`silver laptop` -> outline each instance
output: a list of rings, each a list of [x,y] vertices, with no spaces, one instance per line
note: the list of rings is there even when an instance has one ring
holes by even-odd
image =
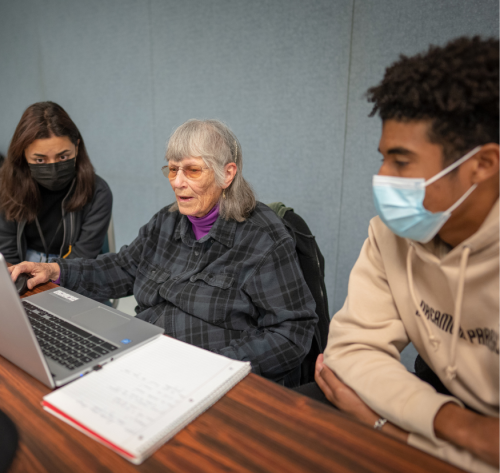
[[[76,293],[60,287],[27,297],[21,300],[12,281],[4,258],[0,253],[0,354],[46,385],[52,388],[63,385],[94,370],[100,369],[102,365],[162,335],[163,329],[128,315]]]

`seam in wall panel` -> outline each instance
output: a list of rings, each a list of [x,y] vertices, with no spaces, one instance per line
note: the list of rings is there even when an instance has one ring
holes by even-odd
[[[353,0],[352,5],[350,38],[349,43],[349,56],[347,80],[345,117],[344,136],[343,152],[342,155],[342,164],[340,184],[340,191],[339,214],[337,229],[336,241],[335,262],[333,285],[333,294],[331,298],[330,307],[336,307],[336,303],[335,298],[337,293],[336,288],[338,277],[338,265],[340,250],[340,240],[343,204],[343,182],[345,165],[347,140],[349,104],[352,56],[352,47],[354,26],[355,4],[355,0]],[[334,315],[332,312],[330,318]]]

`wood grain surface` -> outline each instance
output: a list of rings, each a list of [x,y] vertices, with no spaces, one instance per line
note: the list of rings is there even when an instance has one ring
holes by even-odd
[[[249,375],[218,402],[179,433],[140,466],[134,466],[110,450],[44,411],[40,404],[43,396],[50,392],[48,388],[0,356],[0,408],[10,416],[17,425],[20,435],[20,446],[9,473],[40,472],[213,472],[380,472],[457,472],[461,470],[354,421],[338,411],[253,374]],[[56,286],[51,283],[27,292],[27,296]]]

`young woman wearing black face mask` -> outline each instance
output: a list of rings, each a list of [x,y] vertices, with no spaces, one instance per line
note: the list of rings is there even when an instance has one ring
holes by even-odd
[[[48,262],[56,258],[95,258],[101,250],[111,217],[112,195],[107,183],[95,173],[87,154],[84,142],[77,128],[68,115],[59,105],[51,102],[41,102],[32,105],[25,111],[14,133],[4,164],[0,170],[0,251],[8,262],[16,264],[21,261]]]

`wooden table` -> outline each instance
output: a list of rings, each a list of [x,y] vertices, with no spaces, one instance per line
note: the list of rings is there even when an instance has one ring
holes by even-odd
[[[44,411],[40,404],[43,396],[50,392],[48,388],[0,356],[0,409],[7,413],[17,425],[20,435],[20,446],[9,473],[40,472],[54,473],[59,472],[198,472],[239,471],[266,472],[384,472],[457,472],[461,470],[365,426],[329,407],[253,374],[248,376],[212,407],[179,433],[140,466],[134,466],[110,450]],[[56,286],[50,283],[26,293],[25,297]]]

